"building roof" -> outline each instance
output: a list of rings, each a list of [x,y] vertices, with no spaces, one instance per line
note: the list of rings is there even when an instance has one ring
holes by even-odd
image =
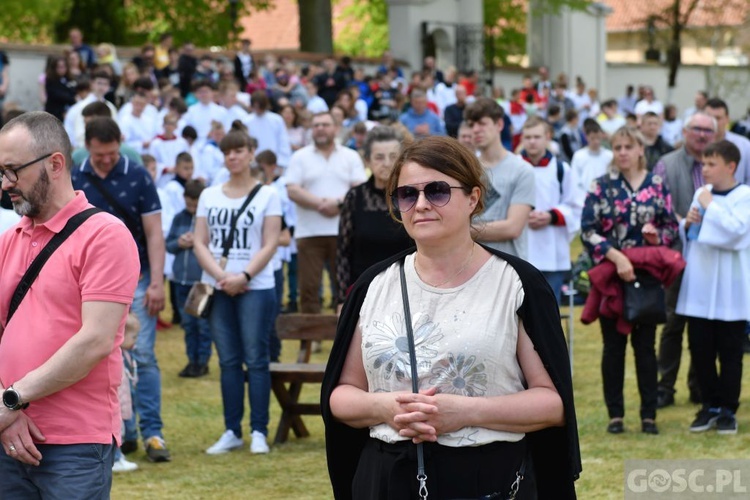
[[[253,51],[272,50],[299,50],[299,33],[300,25],[299,21],[298,0],[275,0],[267,11],[253,11],[251,15],[240,19],[240,24],[243,30],[240,38],[251,38]],[[333,17],[333,32],[334,40],[341,27],[341,22],[337,22],[337,18],[341,15],[342,11],[351,4],[353,0],[332,1]]]
[[[677,0],[601,0],[615,11],[607,17],[606,24],[607,32],[620,32],[645,30],[648,16],[661,14],[668,10]],[[746,0],[699,0],[699,4],[692,14],[688,24],[691,27],[722,26],[739,26],[744,24],[750,16],[750,2]],[[681,11],[685,12],[692,0],[681,0]]]

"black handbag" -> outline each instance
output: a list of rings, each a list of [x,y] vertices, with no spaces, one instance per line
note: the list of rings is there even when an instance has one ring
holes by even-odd
[[[623,318],[630,323],[645,324],[660,324],[666,322],[666,303],[664,286],[659,279],[645,270],[637,269],[635,272],[636,278],[634,282],[623,282]]]

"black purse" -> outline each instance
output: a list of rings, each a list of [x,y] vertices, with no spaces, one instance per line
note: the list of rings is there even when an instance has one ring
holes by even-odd
[[[623,282],[623,318],[628,322],[634,324],[660,324],[666,322],[666,302],[664,286],[659,279],[644,269],[635,269],[635,282]],[[611,196],[612,185],[611,176],[608,181],[607,197],[613,213],[613,229],[614,227],[614,203]],[[621,250],[616,237],[611,242],[616,249]]]
[[[660,280],[647,271],[643,270],[635,270],[636,278],[634,282],[623,282],[623,318],[630,323],[645,324],[660,324],[666,322],[666,306],[665,289]]]

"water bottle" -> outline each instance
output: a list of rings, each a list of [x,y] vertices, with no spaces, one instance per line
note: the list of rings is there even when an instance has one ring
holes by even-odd
[[[701,224],[692,223],[688,229],[687,234],[687,240],[694,241],[698,239],[699,233],[701,228]],[[690,208],[697,208],[702,219],[705,213],[705,210],[696,199],[692,203]],[[700,189],[706,189],[711,192],[712,186],[711,184],[707,184],[707,185]]]

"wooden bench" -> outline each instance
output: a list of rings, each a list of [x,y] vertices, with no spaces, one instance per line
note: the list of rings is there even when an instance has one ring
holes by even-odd
[[[287,442],[290,428],[297,437],[308,437],[309,433],[300,415],[320,415],[321,411],[319,401],[307,403],[298,401],[304,383],[322,383],[326,364],[314,364],[310,362],[313,341],[334,340],[338,318],[334,315],[306,314],[285,314],[278,317],[276,323],[277,334],[280,340],[300,340],[296,363],[270,363],[270,369],[272,390],[281,407],[282,412],[275,438],[274,443]]]

